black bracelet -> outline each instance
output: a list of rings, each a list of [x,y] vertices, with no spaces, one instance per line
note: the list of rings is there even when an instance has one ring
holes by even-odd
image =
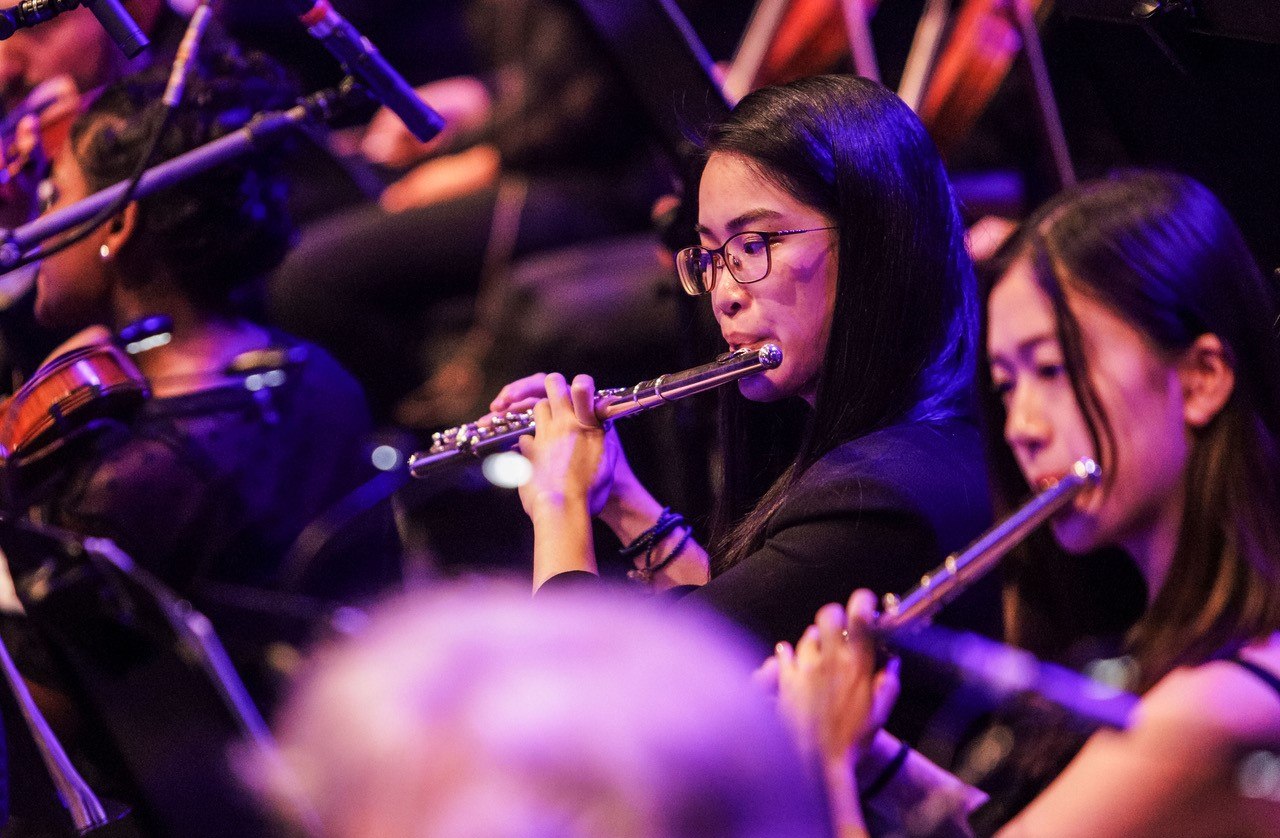
[[[861,801],[866,802],[884,789],[894,778],[904,765],[911,749],[907,743],[903,742],[895,754],[878,775],[866,788],[861,794]]]
[[[657,521],[653,526],[645,530],[630,543],[619,551],[621,558],[632,559],[643,553],[646,557],[646,567],[651,561],[652,548],[663,538],[683,522],[683,518],[680,514],[671,512],[670,508],[664,508],[661,512]]]
[[[648,572],[649,578],[665,568],[681,555],[691,538],[693,532],[692,527],[686,527],[683,535],[672,550],[658,562],[647,568]]]

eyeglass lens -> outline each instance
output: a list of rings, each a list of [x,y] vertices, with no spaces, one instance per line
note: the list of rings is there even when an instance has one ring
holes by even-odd
[[[761,280],[768,274],[770,267],[769,250],[767,237],[761,233],[748,231],[732,236],[718,251],[699,247],[687,248],[680,253],[680,275],[689,293],[704,293],[714,286],[719,268],[716,262],[720,259],[738,283],[751,283]]]

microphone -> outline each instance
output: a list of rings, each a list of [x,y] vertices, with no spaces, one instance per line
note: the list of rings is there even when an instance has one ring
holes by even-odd
[[[148,39],[118,0],[41,0],[23,0],[16,6],[0,11],[0,40],[10,38],[17,30],[32,27],[51,19],[57,15],[83,5],[92,12],[123,54],[129,58],[134,58],[150,45]]]
[[[374,45],[333,9],[328,0],[287,0],[312,36],[337,58],[347,72],[355,77],[371,92],[373,96],[397,115],[413,135],[422,142],[428,141],[442,130],[445,124],[444,118],[425,103],[399,73],[388,64]]]
[[[83,5],[91,11],[123,54],[129,58],[134,58],[150,45],[148,39],[119,0],[83,0]]]

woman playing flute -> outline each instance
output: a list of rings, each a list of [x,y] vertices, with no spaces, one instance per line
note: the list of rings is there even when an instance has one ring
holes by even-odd
[[[521,444],[535,475],[520,492],[535,529],[534,586],[567,584],[597,570],[588,522],[596,515],[616,533],[635,563],[635,575],[659,590],[682,587],[771,643],[797,635],[820,604],[863,585],[886,591],[910,583],[943,553],[964,543],[989,521],[978,430],[972,419],[972,373],[977,344],[976,287],[951,189],[934,147],[915,116],[893,94],[862,78],[817,77],[751,94],[709,135],[699,189],[699,244],[677,254],[679,277],[690,294],[707,294],[724,341],[732,349],[775,343],[784,353],[781,367],[741,380],[740,395],[755,402],[803,400],[809,411],[798,456],[756,503],[714,534],[709,551],[689,538],[689,529],[636,480],[612,432],[600,427],[591,408],[594,384],[589,377],[533,376],[505,388],[491,407],[496,411],[526,408],[545,392],[534,409],[538,433]],[[736,469],[727,467],[725,494],[734,498]],[[728,393],[728,412],[742,407],[738,394]],[[726,430],[728,448],[739,440]]]
[[[1265,281],[1227,212],[1203,186],[1185,177],[1140,172],[1078,187],[1043,209],[1005,251],[1006,267],[989,290],[986,309],[990,428],[1001,435],[993,463],[1000,491],[1012,499],[1053,483],[1082,455],[1101,459],[1105,477],[1050,522],[1054,541],[1073,555],[1112,545],[1127,552],[1147,584],[1147,608],[1129,636],[1130,684],[1142,697],[1126,731],[1095,733],[1060,775],[1003,830],[1001,835],[1177,836],[1274,835],[1280,832],[1280,788],[1272,779],[1280,762],[1280,434],[1280,368],[1277,364],[1277,290]],[[827,606],[795,649],[779,647],[780,686],[807,740],[827,742],[827,756],[875,761],[862,732],[876,728],[873,695],[888,693],[891,679],[875,675],[869,633],[874,599],[863,590],[850,601],[847,644],[844,609]],[[859,832],[854,806],[845,831]],[[847,732],[842,743],[816,732]]]

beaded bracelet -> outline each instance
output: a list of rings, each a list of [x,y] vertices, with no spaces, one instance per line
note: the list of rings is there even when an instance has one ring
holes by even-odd
[[[691,527],[686,527],[683,535],[672,550],[657,563],[651,565],[646,563],[645,567],[628,572],[629,578],[648,584],[656,574],[665,568],[681,555],[691,538],[693,531]]]
[[[678,513],[674,513],[668,508],[664,508],[655,524],[643,532],[634,540],[620,551],[620,556],[626,559],[633,559],[643,553],[643,562],[641,566],[628,572],[628,578],[648,583],[654,572],[669,563],[677,552],[683,548],[688,536],[666,557],[655,568],[653,551],[669,534],[684,523],[683,517]]]
[[[642,553],[647,555],[651,553],[653,546],[683,522],[683,517],[678,513],[674,513],[664,506],[656,523],[641,533],[629,544],[619,550],[619,555],[625,559],[633,559]]]
[[[904,741],[895,754],[878,775],[866,788],[861,795],[861,801],[866,802],[887,787],[906,762],[910,751],[910,746]]]

